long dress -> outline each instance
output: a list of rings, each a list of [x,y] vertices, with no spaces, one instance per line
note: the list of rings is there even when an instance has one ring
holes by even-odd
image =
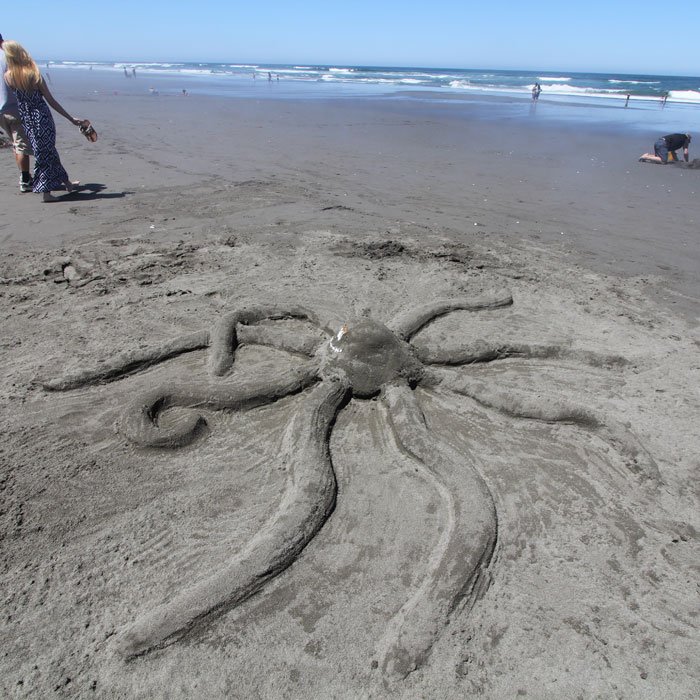
[[[62,165],[55,145],[56,135],[56,127],[51,111],[40,90],[26,91],[16,89],[16,93],[20,118],[32,147],[35,157],[34,185],[33,192],[48,192],[61,189],[68,180],[68,176]]]

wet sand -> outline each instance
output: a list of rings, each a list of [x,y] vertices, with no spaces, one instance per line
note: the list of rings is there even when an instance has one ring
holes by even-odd
[[[700,491],[697,482],[700,265],[698,171],[636,163],[657,135],[614,127],[555,124],[523,102],[523,117],[486,120],[468,104],[370,100],[240,99],[183,94],[167,80],[149,95],[148,80],[54,74],[52,89],[68,111],[91,120],[101,136],[93,145],[57,116],[59,152],[70,175],[82,181],[82,192],[52,205],[19,191],[11,153],[0,180],[0,308],[3,316],[2,589],[6,622],[1,633],[3,693],[9,697],[465,698],[472,697],[693,698],[700,678],[697,619]],[[208,431],[191,445],[173,450],[135,446],[124,435],[125,409],[143,391],[188,380],[209,384],[206,347],[123,376],[63,392],[47,392],[41,384],[215,325],[225,313],[256,304],[301,305],[339,323],[368,317],[384,323],[429,301],[510,291],[513,306],[487,311],[456,311],[432,322],[411,340],[421,357],[455,352],[480,340],[495,348],[548,345],[567,352],[534,359],[518,356],[459,367],[439,384],[421,383],[414,393],[436,446],[464,458],[464,474],[478,474],[491,492],[497,515],[496,544],[481,587],[448,614],[407,677],[397,679],[383,669],[379,652],[407,601],[416,600],[431,577],[449,509],[445,495],[395,434],[390,400],[355,397],[338,411],[328,447],[339,492],[333,513],[296,561],[245,602],[224,607],[173,644],[127,662],[114,652],[114,641],[130,624],[227,565],[286,502],[285,427],[308,408],[309,391],[252,410],[205,411]],[[456,391],[465,378],[505,397],[528,396],[539,409],[552,404],[583,406],[609,425],[623,425],[659,471],[651,476],[607,433],[589,425],[517,415]],[[224,384],[264,379],[301,363],[300,355],[244,343]],[[289,333],[327,342],[327,335],[304,321],[274,321]],[[472,542],[452,542],[456,557],[468,557]],[[625,363],[591,362],[591,355],[624,357]],[[415,608],[416,624],[433,608],[426,601]]]

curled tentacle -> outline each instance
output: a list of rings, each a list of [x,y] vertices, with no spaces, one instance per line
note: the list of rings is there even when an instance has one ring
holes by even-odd
[[[485,571],[493,555],[497,536],[497,517],[491,492],[485,482],[464,457],[447,444],[437,441],[429,431],[413,391],[405,384],[392,384],[385,387],[383,398],[390,410],[392,426],[400,446],[414,459],[424,467],[423,472],[440,496],[443,508],[439,540],[428,563],[428,572],[419,587],[393,618],[377,650],[381,658],[379,663],[384,673],[395,678],[405,677],[425,661],[433,644],[456,608],[465,601],[473,600],[484,580]]]
[[[214,409],[244,409],[266,404],[306,388],[317,380],[317,363],[308,363],[301,367],[288,370],[272,379],[242,379],[231,385],[224,386],[208,382],[184,383],[160,387],[141,395],[126,411],[121,422],[120,430],[133,444],[155,447],[177,447],[187,444],[193,440],[205,419],[198,413],[193,413],[169,428],[158,426],[158,417],[165,410],[172,407],[194,408],[199,407]]]
[[[445,384],[453,391],[471,398],[483,405],[493,408],[513,417],[540,420],[546,422],[560,422],[578,425],[595,433],[618,450],[626,458],[629,469],[660,484],[661,480],[659,470],[654,460],[634,434],[622,423],[611,416],[563,399],[558,399],[548,395],[546,398],[512,389],[505,391],[474,378],[462,376],[455,371],[444,370],[436,370],[436,374],[448,380]]]
[[[613,355],[601,355],[591,351],[581,350],[554,345],[535,345],[520,343],[498,344],[491,344],[480,339],[459,348],[440,347],[435,349],[422,347],[416,347],[416,352],[421,361],[430,364],[455,365],[471,364],[511,358],[538,359],[558,359],[573,360],[598,367],[609,366],[620,366],[628,364],[628,360],[621,356]]]
[[[47,391],[67,391],[86,385],[110,381],[145,368],[184,353],[204,348],[209,345],[209,331],[197,331],[151,347],[123,353],[94,367],[81,369],[76,372],[56,378],[46,379],[37,379],[38,383]]]
[[[387,326],[403,339],[407,341],[426,325],[435,319],[448,313],[457,310],[477,311],[477,310],[498,308],[511,305],[513,301],[512,296],[509,292],[501,292],[492,294],[480,299],[460,298],[448,300],[441,300],[430,303],[416,309],[400,314]]]
[[[316,317],[309,311],[300,307],[296,308],[282,309],[278,307],[252,307],[254,308],[240,310],[227,314],[221,318],[211,333],[210,342],[209,369],[210,373],[215,376],[224,375],[232,366],[234,359],[234,354],[239,342],[236,328],[238,324],[246,325],[266,319],[298,318],[309,320],[317,324]]]
[[[37,378],[36,382],[48,391],[67,391],[86,385],[114,380],[187,352],[211,347],[210,370],[214,375],[223,375],[231,366],[238,341],[236,324],[249,324],[266,319],[301,318],[318,324],[316,317],[309,311],[296,307],[286,310],[275,307],[256,307],[231,313],[222,318],[211,333],[207,330],[196,331],[150,347],[122,353],[93,367],[85,368],[58,378]],[[280,330],[277,335],[271,330],[261,329],[247,333],[247,343],[274,344],[279,339],[281,348],[311,356],[315,348],[313,340],[307,335],[294,335]]]
[[[290,461],[287,489],[277,512],[260,530],[246,547],[221,571],[195,584],[166,603],[145,614],[118,636],[116,644],[117,650],[128,659],[171,644],[203,622],[228,611],[260,590],[268,581],[282,572],[295,560],[324,524],[335,506],[337,487],[328,446],[329,434],[337,412],[348,395],[349,387],[345,379],[318,384],[306,398],[303,405],[290,422],[285,433],[283,451]]]

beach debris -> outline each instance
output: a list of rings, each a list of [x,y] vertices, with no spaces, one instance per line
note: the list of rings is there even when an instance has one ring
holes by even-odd
[[[339,342],[342,338],[348,331],[347,327],[343,325],[335,336],[335,340]],[[336,346],[333,342],[334,338],[329,339],[329,345],[332,351],[339,353],[343,351],[343,349]]]
[[[63,275],[65,279],[69,282],[77,280],[80,278],[79,274],[75,267],[71,264],[67,264],[63,269]]]
[[[53,280],[53,282],[58,284],[67,283],[72,287],[82,287],[95,280],[104,279],[104,275],[100,274],[96,269],[96,265],[89,262],[78,255],[73,256],[58,258],[51,261],[43,271],[44,278]]]

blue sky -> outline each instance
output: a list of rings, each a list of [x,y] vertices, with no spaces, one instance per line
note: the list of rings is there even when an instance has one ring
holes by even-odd
[[[413,0],[365,0],[243,3],[232,0],[141,0],[97,0],[91,3],[42,3],[39,11],[20,22],[21,12],[7,12],[0,25],[3,36],[20,41],[36,59],[295,63],[557,70],[700,75],[700,54],[698,36],[700,29],[700,2],[659,3],[645,0],[589,1],[569,0],[539,2],[443,0],[417,2]]]

